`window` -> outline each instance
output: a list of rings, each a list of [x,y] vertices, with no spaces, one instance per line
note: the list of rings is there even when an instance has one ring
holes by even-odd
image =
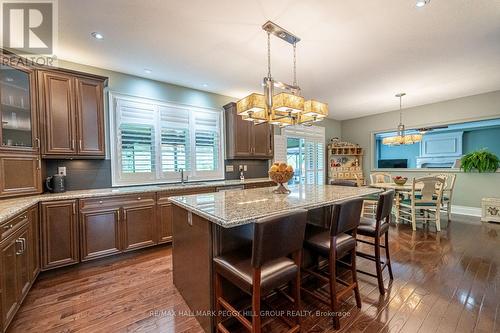
[[[290,182],[296,184],[325,184],[325,159],[324,128],[316,126],[294,126],[283,129],[283,134],[286,138],[286,151],[287,163],[291,164],[294,168],[294,177]]]
[[[222,128],[222,111],[213,109],[193,107],[112,94],[112,137],[117,138],[112,141],[113,185],[128,185],[180,181],[180,170],[192,180],[223,179]]]

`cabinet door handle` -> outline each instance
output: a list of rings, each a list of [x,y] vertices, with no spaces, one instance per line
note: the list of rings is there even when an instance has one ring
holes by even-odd
[[[123,220],[126,221],[127,219],[127,214],[126,210],[123,210]]]
[[[37,170],[41,170],[41,159],[39,158],[37,158]]]
[[[76,206],[74,202],[72,205],[72,209],[73,215],[76,215]]]
[[[22,241],[20,238],[15,240],[16,246],[16,255],[21,255],[23,253],[22,248]],[[17,244],[21,244],[21,250],[17,250]]]
[[[137,200],[141,200],[143,198],[139,197],[138,196]]]
[[[71,140],[71,150],[75,150],[75,140],[73,140],[75,139]]]
[[[80,138],[79,143],[79,150],[82,151],[82,141]]]
[[[40,149],[40,139],[38,138],[33,139],[35,140],[35,145],[36,143],[35,147],[38,149]]]
[[[26,240],[23,236],[22,238],[20,238],[22,246],[22,253],[25,253],[27,247],[26,246]]]
[[[122,220],[121,219],[121,212],[119,209],[117,212],[118,221]]]

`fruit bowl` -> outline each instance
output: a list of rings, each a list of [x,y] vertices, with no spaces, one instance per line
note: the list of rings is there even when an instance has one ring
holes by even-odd
[[[408,179],[407,177],[397,176],[393,178],[394,183],[401,186],[406,184],[404,183],[406,183]]]
[[[294,174],[293,167],[283,162],[275,162],[271,168],[268,173],[271,179],[279,185],[273,192],[279,194],[287,194],[291,192],[283,185],[286,183],[292,178]]]

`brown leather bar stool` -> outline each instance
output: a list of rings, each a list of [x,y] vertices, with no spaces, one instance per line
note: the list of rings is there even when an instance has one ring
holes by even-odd
[[[360,224],[357,229],[357,234],[373,238],[374,242],[367,241],[359,238],[356,241],[374,246],[374,255],[358,251],[355,253],[361,257],[370,260],[375,261],[376,269],[376,275],[362,270],[358,270],[359,273],[365,274],[377,278],[380,294],[384,295],[385,293],[383,278],[383,269],[388,268],[390,279],[393,280],[393,276],[389,251],[389,239],[388,234],[392,208],[395,194],[393,190],[389,190],[380,194],[377,205],[377,210],[375,218],[361,217]],[[385,248],[386,256],[386,261],[385,263],[381,261],[380,254],[381,248]],[[385,237],[385,245],[381,245],[381,240],[384,235]]]
[[[260,219],[254,223],[254,233],[252,251],[238,251],[221,255],[213,259],[215,271],[215,298],[217,315],[215,323],[217,332],[230,332],[221,321],[220,312],[223,308],[232,314],[250,332],[261,332],[261,297],[290,282],[292,286],[291,291],[295,311],[300,311],[300,265],[305,231],[307,210],[295,210],[292,212],[275,215]],[[251,322],[236,310],[222,295],[222,277],[246,293],[252,296],[252,318]],[[288,333],[300,332],[300,316],[297,316],[296,324],[281,317],[291,328]]]
[[[356,181],[340,179],[334,179],[336,180],[332,180],[328,183],[331,185],[343,186],[350,187],[358,187],[358,185]]]
[[[324,282],[329,284],[330,290],[330,300],[326,299],[316,291],[312,291],[305,288],[301,288],[302,291],[324,303],[330,305],[332,312],[338,312],[340,298],[349,292],[354,291],[357,306],[361,308],[361,301],[356,272],[356,230],[359,224],[363,200],[359,198],[344,201],[333,206],[330,211],[330,228],[331,229],[307,235],[304,243],[304,247],[314,253],[324,258],[328,258],[328,263],[329,275],[324,274],[319,266],[317,270],[309,269],[304,269],[304,271]],[[337,278],[336,269],[337,260],[344,258],[350,256],[350,263],[342,263],[350,269],[353,280],[350,283]],[[333,318],[333,324],[335,329],[340,329],[340,323],[339,318],[336,314]],[[345,286],[342,290],[337,290],[337,282]]]

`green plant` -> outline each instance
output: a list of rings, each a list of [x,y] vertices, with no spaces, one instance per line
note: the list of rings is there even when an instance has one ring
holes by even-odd
[[[461,168],[466,172],[470,172],[476,170],[481,173],[484,172],[495,172],[499,168],[500,164],[500,159],[494,154],[484,149],[476,151],[472,152],[465,155],[461,158]]]

